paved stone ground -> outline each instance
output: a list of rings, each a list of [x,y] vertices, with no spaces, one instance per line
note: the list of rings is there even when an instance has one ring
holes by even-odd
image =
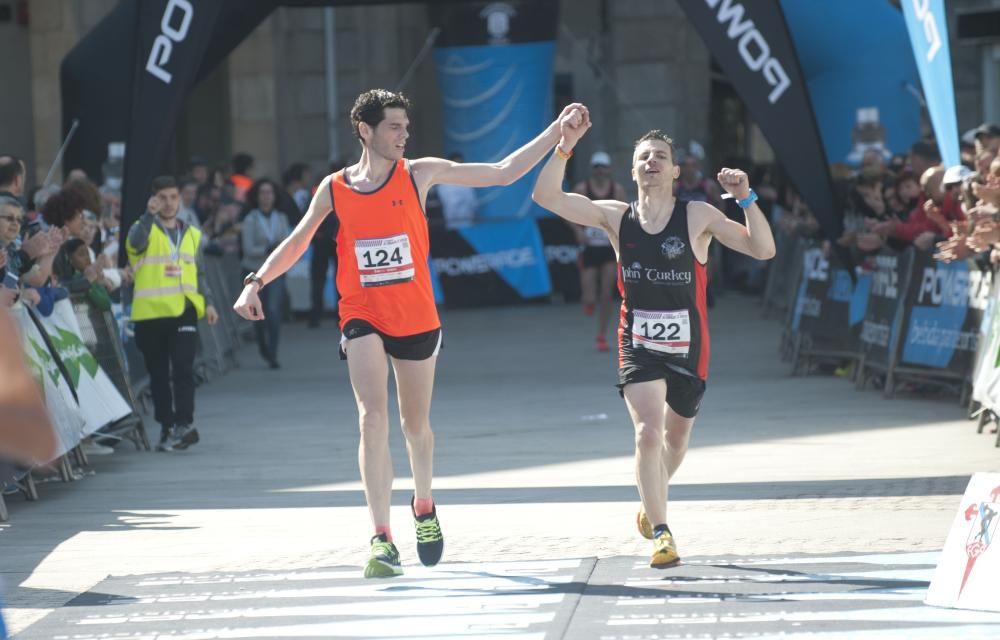
[[[358,480],[356,416],[345,367],[336,357],[337,332],[331,324],[315,332],[293,323],[285,329],[281,371],[268,371],[249,348],[242,353],[243,367],[199,389],[197,414],[203,442],[183,454],[145,454],[124,449],[95,463],[96,474],[72,485],[42,484],[40,503],[10,500],[11,524],[0,527],[0,574],[6,583],[8,624],[24,638],[112,631],[74,625],[81,617],[110,615],[126,598],[139,617],[157,610],[136,600],[141,580],[194,579],[221,574],[335,572],[342,583],[360,591],[333,602],[309,602],[320,608],[360,600],[374,588],[354,578],[367,553],[369,524]],[[447,312],[432,418],[437,438],[435,494],[447,539],[445,563],[433,571],[417,566],[409,513],[410,480],[401,433],[392,434],[397,479],[392,518],[406,573],[403,580],[378,584],[379,593],[392,595],[414,581],[448,581],[454,572],[499,572],[501,586],[479,586],[483,611],[508,611],[492,600],[505,580],[524,581],[553,570],[573,583],[590,562],[585,589],[542,592],[561,597],[520,637],[622,637],[622,625],[606,626],[624,608],[616,591],[602,602],[586,595],[587,588],[656,580],[658,588],[673,589],[664,574],[641,569],[650,545],[633,532],[637,496],[632,480],[632,436],[625,409],[614,388],[614,356],[592,352],[593,323],[571,306],[544,306]],[[899,553],[920,560],[922,581],[940,549],[970,473],[1000,468],[990,437],[977,435],[952,397],[886,399],[871,391],[859,393],[847,381],[826,377],[792,378],[778,356],[779,324],[762,318],[754,301],[730,295],[722,299],[712,315],[713,372],[690,452],[671,491],[670,522],[687,562],[684,575],[704,581],[707,569],[736,556],[753,563],[773,562],[791,554],[819,554],[845,572],[850,554]],[[408,624],[379,631],[362,612],[340,628],[335,608],[315,628],[277,632],[252,625],[226,635],[204,626],[202,635],[177,635],[192,625],[157,627],[127,620],[113,629],[124,637],[307,637],[485,637],[500,632],[489,619],[432,631]],[[913,617],[907,636],[919,637],[943,615],[924,606],[841,629],[847,634],[891,628],[898,615]],[[703,626],[651,628],[637,624],[626,637],[690,637],[717,632]],[[729,626],[718,632],[805,632],[805,628]],[[869,562],[868,573],[890,572],[885,559]],[[830,611],[802,599],[796,607],[804,612]],[[722,600],[712,612],[729,616],[731,600]],[[974,634],[982,619],[960,618],[962,622]],[[920,586],[909,586],[906,601],[919,601]],[[680,606],[677,594],[653,594]],[[436,621],[443,609],[429,607]]]

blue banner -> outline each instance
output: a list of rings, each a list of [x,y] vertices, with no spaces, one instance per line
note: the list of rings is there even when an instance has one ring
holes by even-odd
[[[552,119],[551,83],[553,75],[555,47],[553,42],[519,44],[452,47],[436,49],[434,54],[442,93],[445,153],[461,152],[467,162],[497,162],[538,135]],[[480,217],[506,218],[545,215],[544,210],[533,203],[530,196],[540,165],[512,185],[477,190]]]
[[[960,164],[959,140],[946,17],[943,0],[902,0],[901,3],[913,50],[923,87],[923,91],[941,155],[946,167]]]
[[[479,255],[470,259],[492,270],[524,299],[550,295],[551,283],[540,233],[534,219],[512,221],[497,221],[460,229],[459,233]]]
[[[858,166],[866,150],[875,149],[888,159],[892,153],[905,153],[920,137],[920,105],[916,93],[919,82],[918,72],[911,53],[905,22],[899,11],[886,2],[872,2],[868,0],[842,0],[823,4],[821,12],[814,3],[797,0],[782,0],[782,5],[806,81],[828,161]]]
[[[908,317],[902,355],[902,362],[962,373],[966,373],[971,366],[978,342],[982,312],[986,308],[992,281],[991,271],[982,272],[974,262],[962,261],[951,263],[936,263],[929,252],[922,252],[916,256],[912,277],[907,294]]]

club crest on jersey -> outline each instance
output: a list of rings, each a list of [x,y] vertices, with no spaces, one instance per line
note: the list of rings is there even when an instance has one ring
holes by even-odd
[[[664,241],[661,246],[661,253],[669,259],[674,259],[682,255],[686,245],[681,239],[675,236],[671,236]]]

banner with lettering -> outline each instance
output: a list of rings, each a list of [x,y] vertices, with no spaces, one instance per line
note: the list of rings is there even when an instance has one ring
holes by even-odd
[[[814,213],[827,238],[839,238],[842,232],[842,218],[837,209],[825,153],[808,90],[791,37],[780,0],[678,0],[687,16],[740,95],[757,124],[773,148],[779,161]]]
[[[923,88],[923,94],[933,126],[938,146],[945,166],[953,166],[960,163],[959,139],[948,35],[947,17],[943,0],[900,0]]]
[[[822,248],[808,248],[803,254],[803,270],[791,323],[792,330],[809,336],[813,348],[831,351],[853,351],[856,347],[858,331],[865,314],[870,279],[860,279],[856,285],[846,270],[826,257]]]
[[[518,220],[486,222],[457,230],[436,229],[431,231],[431,263],[439,281],[445,304],[450,307],[487,306],[516,303],[547,297],[553,291],[545,259],[541,237],[534,219],[527,218]]]
[[[943,263],[935,261],[931,252],[915,252],[912,276],[905,304],[908,316],[905,321],[906,330],[901,359],[903,363],[947,370],[965,376],[972,370],[983,313],[987,306],[992,280],[992,271],[982,271],[972,260]]]
[[[866,309],[860,333],[860,340],[866,351],[868,361],[887,367],[897,350],[899,342],[899,327],[914,251],[909,250],[901,254],[886,249],[874,257],[874,269],[869,275],[871,282]]]

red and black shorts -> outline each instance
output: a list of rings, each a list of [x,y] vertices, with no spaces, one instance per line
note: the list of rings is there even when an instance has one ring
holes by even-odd
[[[443,343],[442,330],[438,328],[430,331],[402,337],[392,336],[380,331],[367,321],[359,319],[352,319],[347,321],[342,330],[343,334],[340,344],[339,351],[341,361],[347,359],[345,348],[347,341],[376,333],[382,340],[386,353],[394,358],[402,360],[425,360],[438,354]]]

